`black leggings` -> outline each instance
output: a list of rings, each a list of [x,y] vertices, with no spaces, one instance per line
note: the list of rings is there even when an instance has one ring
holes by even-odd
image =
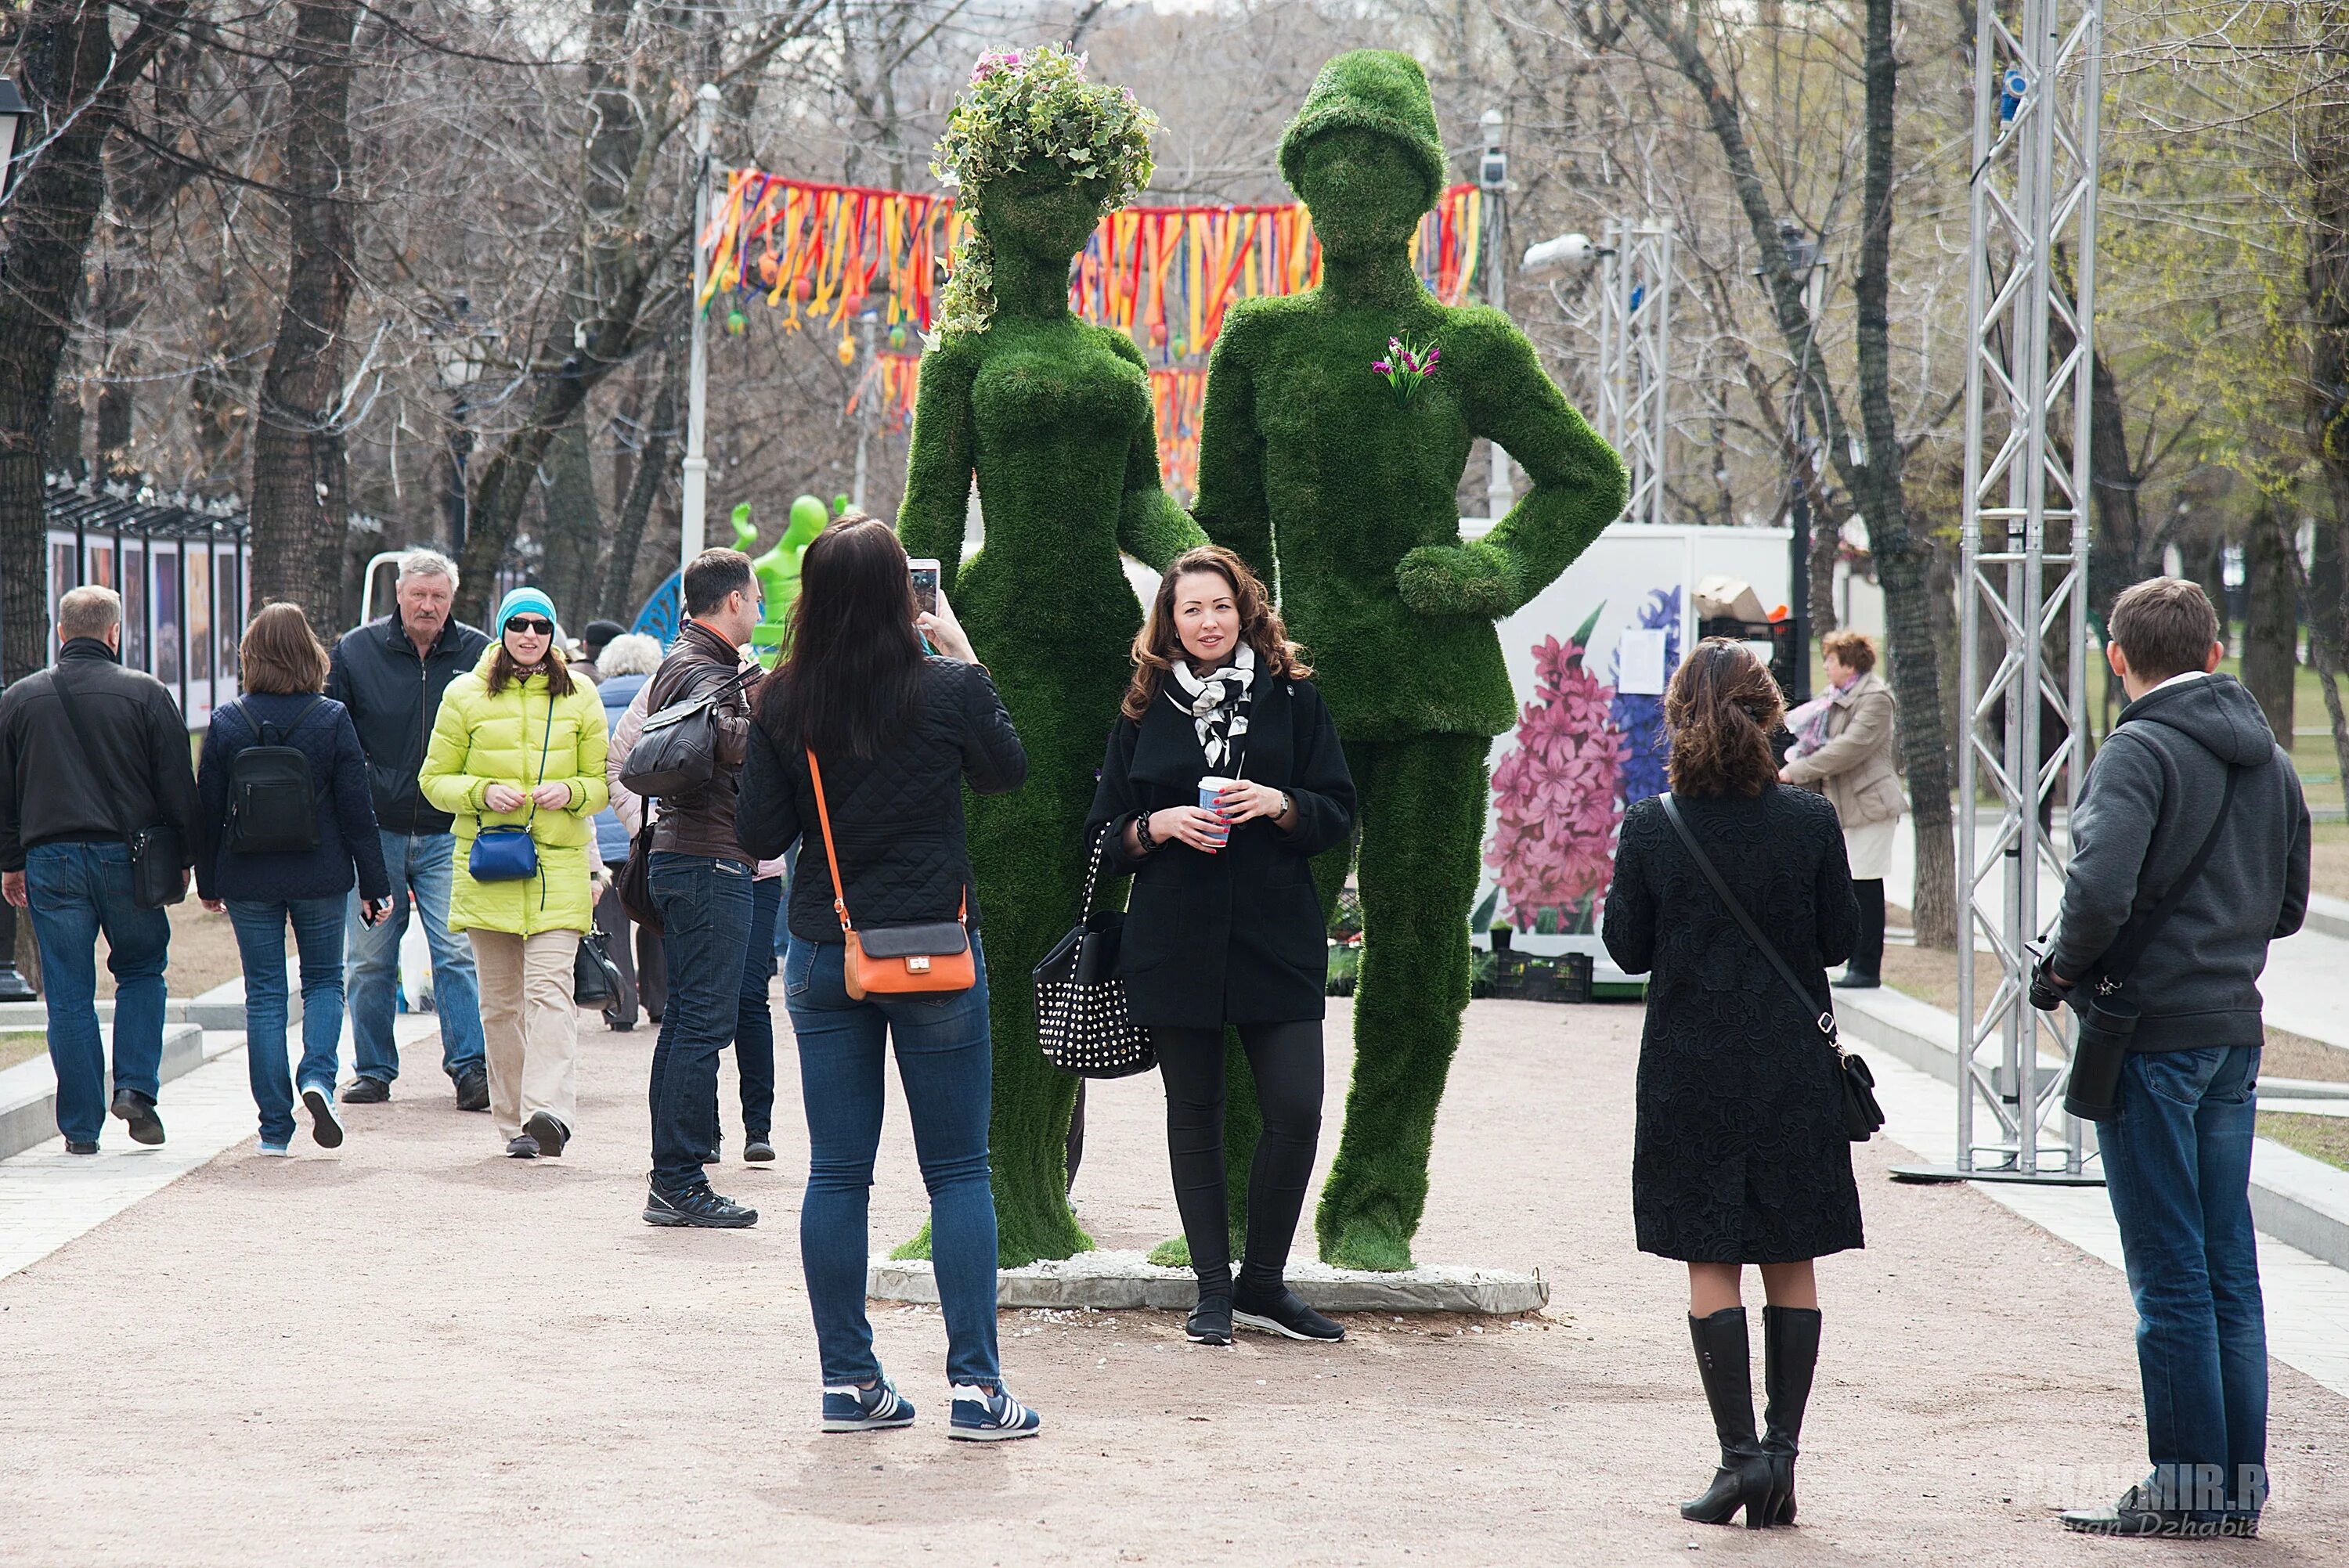
[[[1871,976],[1880,975],[1886,928],[1885,884],[1883,879],[1854,880],[1853,885],[1859,913],[1859,929],[1848,965],[1853,972]]]
[[[1317,1147],[1323,1090],[1322,1025],[1319,1020],[1237,1026],[1256,1085],[1263,1122],[1249,1172],[1247,1243],[1239,1284],[1254,1297],[1281,1290],[1287,1255],[1299,1222]],[[1152,1030],[1167,1096],[1168,1144],[1177,1204],[1202,1295],[1228,1294],[1232,1288],[1224,1144],[1226,1049],[1223,1029],[1157,1027]]]

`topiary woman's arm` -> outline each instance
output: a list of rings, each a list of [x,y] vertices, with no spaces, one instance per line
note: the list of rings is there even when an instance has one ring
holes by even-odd
[[[1145,401],[1143,420],[1131,441],[1117,534],[1120,548],[1161,573],[1183,551],[1208,542],[1192,518],[1163,488],[1154,421],[1154,397]],[[1143,372],[1146,387],[1147,363],[1130,337],[1122,332],[1106,331],[1102,335],[1111,348]]]
[[[1524,468],[1533,487],[1483,540],[1461,544],[1423,547],[1407,553],[1398,571],[1399,590],[1407,605],[1422,614],[1500,616],[1514,612],[1555,580],[1622,511],[1629,482],[1619,458],[1592,430],[1542,369],[1528,340],[1496,313],[1478,309],[1454,335],[1464,352],[1445,356],[1444,370],[1461,365],[1464,407],[1473,434],[1492,438]]]
[[[1237,552],[1264,583],[1275,582],[1271,531],[1264,480],[1264,439],[1256,418],[1252,373],[1247,356],[1248,305],[1248,301],[1233,307],[1213,349],[1202,410],[1197,493],[1193,515],[1210,541]]]
[[[961,562],[975,461],[975,434],[971,390],[978,354],[965,339],[951,339],[923,357],[909,454],[907,483],[897,522],[899,538],[909,555],[936,557],[941,563],[941,587],[951,596]]]

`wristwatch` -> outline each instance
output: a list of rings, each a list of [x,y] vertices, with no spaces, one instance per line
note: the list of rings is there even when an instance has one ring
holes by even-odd
[[[1281,793],[1281,809],[1276,815],[1276,820],[1284,819],[1290,815],[1294,809],[1294,799],[1290,793],[1285,790]]]

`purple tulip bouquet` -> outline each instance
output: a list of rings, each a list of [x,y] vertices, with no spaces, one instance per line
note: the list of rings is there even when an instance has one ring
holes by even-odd
[[[1408,335],[1390,339],[1386,357],[1372,362],[1371,370],[1385,378],[1395,394],[1399,404],[1407,407],[1419,388],[1434,375],[1440,356],[1440,346],[1432,343],[1422,350]]]

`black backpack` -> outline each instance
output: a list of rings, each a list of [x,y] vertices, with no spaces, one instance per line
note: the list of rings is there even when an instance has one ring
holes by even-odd
[[[245,722],[256,729],[259,743],[237,752],[229,768],[227,815],[222,847],[240,854],[305,852],[320,847],[316,797],[310,759],[305,752],[285,742],[307,719],[322,699],[313,698],[284,729],[257,720],[249,707],[238,705]]]

